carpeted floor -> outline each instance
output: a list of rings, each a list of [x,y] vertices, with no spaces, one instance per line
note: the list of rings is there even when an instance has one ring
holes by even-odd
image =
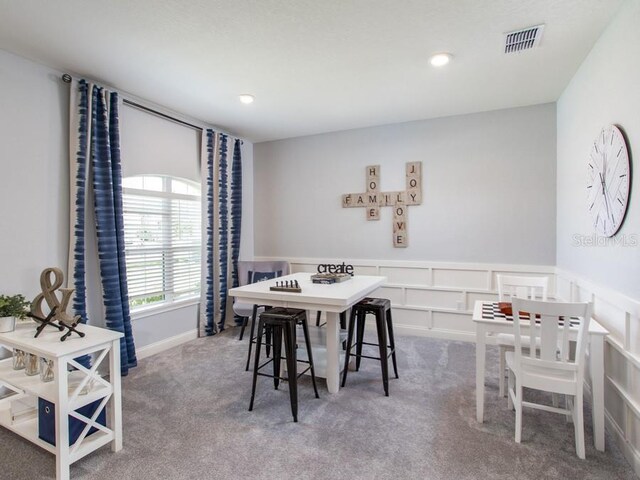
[[[254,412],[247,412],[252,375],[244,370],[247,341],[236,341],[237,331],[231,330],[215,337],[197,340],[144,360],[123,380],[124,450],[114,455],[107,446],[71,466],[72,479],[88,479],[320,479],[637,479],[609,435],[606,454],[593,448],[590,421],[586,425],[587,459],[582,461],[575,456],[573,426],[557,415],[525,409],[522,445],[514,443],[514,416],[497,394],[497,367],[488,381],[485,424],[475,422],[474,374],[475,370],[475,347],[471,344],[415,337],[398,337],[400,379],[390,381],[390,398],[383,395],[378,362],[364,360],[360,373],[350,373],[347,387],[331,396],[320,379],[320,399],[314,399],[309,378],[301,379],[299,424],[291,422],[287,385],[275,392],[270,379],[260,377]],[[4,429],[0,429],[0,479],[55,479],[55,458]],[[489,349],[489,365],[497,365],[497,352]]]

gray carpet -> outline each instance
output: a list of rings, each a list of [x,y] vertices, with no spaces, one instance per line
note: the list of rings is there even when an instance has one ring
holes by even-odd
[[[350,373],[347,386],[334,396],[327,393],[324,381],[320,379],[320,399],[314,399],[309,378],[301,379],[299,424],[291,421],[287,384],[275,392],[270,379],[260,377],[254,412],[247,412],[252,376],[243,370],[247,343],[237,341],[234,329],[212,338],[200,339],[142,361],[123,381],[124,451],[113,455],[107,446],[71,466],[72,479],[290,479],[553,479],[636,479],[635,475],[608,435],[606,454],[593,448],[590,421],[586,424],[587,460],[581,461],[575,456],[573,427],[560,416],[546,412],[525,410],[522,445],[513,442],[514,416],[497,394],[497,367],[488,385],[485,424],[476,423],[474,392],[475,347],[471,344],[413,337],[398,337],[400,379],[390,381],[390,398],[383,395],[378,362],[364,360],[361,372]],[[0,479],[55,479],[55,458],[4,429],[0,429]],[[497,351],[489,349],[489,365],[497,365]]]

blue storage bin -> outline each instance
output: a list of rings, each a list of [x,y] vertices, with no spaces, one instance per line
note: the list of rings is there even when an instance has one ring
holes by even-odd
[[[55,414],[55,404],[38,397],[38,424],[39,438],[55,446],[56,445]],[[73,445],[76,441],[85,427],[86,423],[74,417],[69,416],[69,444]],[[76,410],[80,414],[86,417],[91,418],[101,403],[101,400],[97,400],[82,407]],[[106,427],[106,406],[97,417],[96,422]],[[89,431],[87,437],[98,431],[94,426]]]

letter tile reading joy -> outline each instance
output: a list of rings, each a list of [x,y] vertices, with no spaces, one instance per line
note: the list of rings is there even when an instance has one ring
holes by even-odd
[[[393,208],[393,239],[394,247],[407,247],[407,206],[422,204],[422,191],[421,162],[407,162],[406,167],[406,191],[386,192],[380,192],[380,165],[366,166],[367,191],[363,193],[352,193],[342,195],[342,208],[360,207],[365,208],[367,220],[380,220],[380,207],[389,206]]]

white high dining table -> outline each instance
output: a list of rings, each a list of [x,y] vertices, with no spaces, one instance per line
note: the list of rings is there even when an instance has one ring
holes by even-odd
[[[326,374],[327,389],[331,393],[337,393],[339,389],[339,380],[341,368],[340,359],[339,313],[345,311],[374,291],[386,281],[386,277],[355,275],[352,279],[339,283],[327,285],[321,284],[313,284],[310,278],[311,273],[296,273],[275,279],[234,288],[229,290],[229,295],[243,300],[248,303],[301,309],[315,311],[319,310],[326,312],[326,353],[327,357]],[[269,290],[277,282],[288,281],[297,280],[302,290],[302,293],[274,291]]]
[[[605,451],[604,376],[604,341],[609,332],[593,319],[590,320],[588,333],[589,369],[591,380],[592,410],[592,417],[594,436],[594,444],[597,450]],[[473,320],[476,324],[476,405],[477,421],[482,424],[484,415],[484,402],[486,351],[487,340],[491,335],[499,333],[514,333],[513,322],[500,318],[483,318],[482,308],[485,301],[477,300],[474,307]],[[569,336],[570,340],[575,340],[577,329],[571,328]],[[523,325],[524,332],[529,328]]]

